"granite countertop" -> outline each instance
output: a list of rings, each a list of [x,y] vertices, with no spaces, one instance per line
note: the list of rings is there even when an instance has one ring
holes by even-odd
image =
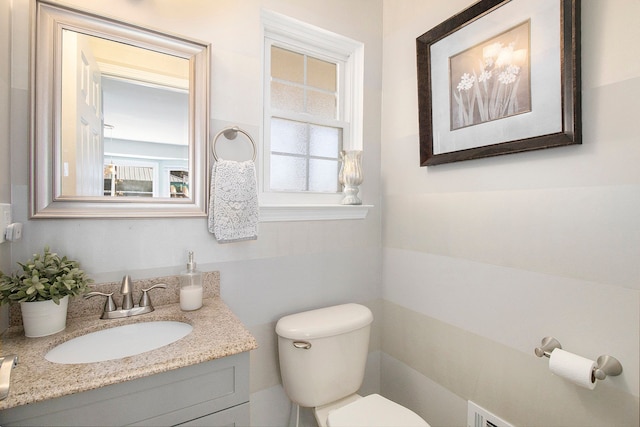
[[[11,326],[2,336],[2,355],[16,354],[19,358],[18,365],[12,370],[9,395],[5,400],[0,401],[0,410],[98,388],[236,354],[257,348],[256,340],[220,298],[216,288],[216,292],[205,292],[202,309],[183,313],[177,302],[156,306],[153,312],[128,318],[104,320],[99,318],[100,310],[95,315],[68,318],[66,329],[60,333],[40,338],[26,338],[21,325]],[[169,320],[186,322],[193,326],[192,332],[180,340],[160,348],[137,355],[115,360],[83,364],[58,364],[47,361],[44,356],[52,348],[73,338],[95,331],[131,323],[155,321]],[[147,286],[149,282],[143,282],[141,286]]]

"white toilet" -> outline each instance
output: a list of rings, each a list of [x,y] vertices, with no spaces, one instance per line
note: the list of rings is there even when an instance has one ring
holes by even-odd
[[[370,330],[373,315],[367,307],[357,304],[344,304],[285,316],[278,321],[276,327],[278,339],[280,366],[284,390],[292,402],[304,407],[312,407],[319,427],[390,427],[428,427],[427,423],[414,412],[377,394],[362,397],[356,394],[362,383],[367,359]]]

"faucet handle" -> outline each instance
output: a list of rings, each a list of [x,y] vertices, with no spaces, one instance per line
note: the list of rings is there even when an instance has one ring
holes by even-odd
[[[149,307],[153,308],[151,301],[147,292],[155,288],[165,288],[168,286],[167,285],[163,283],[159,283],[152,286],[146,289],[142,289],[142,295],[140,299],[139,306],[141,307],[145,307],[149,306]]]
[[[111,312],[116,310],[116,306],[112,296],[114,292],[108,293],[104,293],[96,291],[93,291],[88,293],[84,295],[84,299],[88,299],[94,296],[103,296],[107,297],[104,307],[103,314],[104,316],[104,313]]]

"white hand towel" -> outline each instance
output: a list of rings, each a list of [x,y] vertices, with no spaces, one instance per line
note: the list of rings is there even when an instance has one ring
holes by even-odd
[[[257,228],[259,217],[255,162],[251,161],[238,162],[219,159],[212,166],[210,196],[210,205],[208,223],[208,229],[214,235],[218,242],[223,243],[257,239]]]

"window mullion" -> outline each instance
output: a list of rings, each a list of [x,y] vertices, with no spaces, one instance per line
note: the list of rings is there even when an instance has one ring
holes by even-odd
[[[303,113],[307,113],[309,111],[308,108],[308,97],[307,74],[307,62],[308,64],[307,58],[307,54],[303,55],[303,89]]]
[[[308,157],[309,159],[326,160],[335,160],[338,158],[334,157],[315,155],[306,155],[287,152],[277,151],[272,151],[271,153],[275,155],[282,156],[295,157],[299,158]]]
[[[314,116],[304,113],[299,113],[283,110],[271,109],[270,116],[272,118],[278,118],[282,119],[309,123],[322,126],[340,128],[345,129],[349,127],[349,123],[345,121],[333,119]]]
[[[310,126],[308,123],[306,126],[306,133],[305,137],[306,147],[305,157],[306,167],[306,181],[305,188],[308,192],[310,188],[310,155],[311,151],[310,142]]]

